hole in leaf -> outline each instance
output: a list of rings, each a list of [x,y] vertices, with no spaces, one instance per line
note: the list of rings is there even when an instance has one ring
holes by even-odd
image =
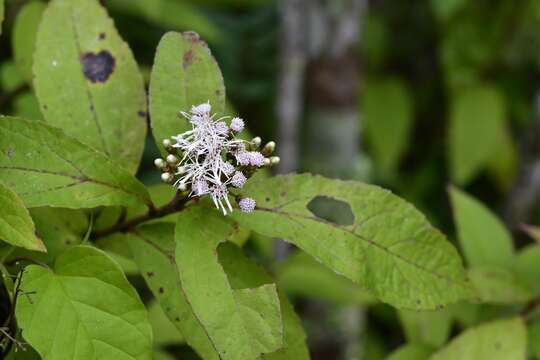
[[[353,225],[354,221],[354,215],[349,204],[343,201],[324,196],[315,196],[307,205],[307,209],[315,216],[321,219],[343,226]]]

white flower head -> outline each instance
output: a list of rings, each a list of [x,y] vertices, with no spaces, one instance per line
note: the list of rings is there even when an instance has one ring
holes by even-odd
[[[260,167],[264,165],[264,157],[261,153],[256,151],[251,151],[253,152],[249,152],[249,161],[250,165],[258,167]]]
[[[254,199],[247,197],[248,198],[244,198],[239,201],[239,206],[242,212],[246,212],[247,213],[251,212],[255,209],[256,205],[256,201]]]
[[[231,125],[230,126],[233,131],[237,133],[241,132],[244,128],[245,125],[243,119],[242,119],[238,117],[234,117],[231,121]]]
[[[237,188],[242,188],[247,180],[247,179],[243,173],[238,171],[232,176],[231,181],[230,181],[233,186]]]
[[[235,172],[235,168],[231,163],[227,162],[222,162],[221,167],[221,171],[227,176],[229,176]]]
[[[236,170],[236,166],[259,167],[264,165],[265,157],[259,152],[246,150],[251,144],[243,140],[235,139],[235,134],[243,129],[244,123],[241,118],[233,118],[230,127],[223,121],[226,117],[215,119],[215,114],[211,114],[211,107],[209,103],[204,103],[192,107],[190,112],[180,112],[191,123],[191,129],[183,133],[172,137],[175,142],[171,148],[180,154],[178,162],[176,157],[174,165],[175,184],[182,192],[191,189],[189,196],[198,196],[209,195],[217,208],[225,214],[233,210],[229,198],[229,187],[242,188],[247,180],[246,174]],[[242,200],[245,204],[242,208],[247,209],[255,206],[252,199],[247,198]]]
[[[191,113],[196,116],[201,116],[201,117],[206,115],[206,116],[210,114],[211,110],[211,106],[209,102],[205,103],[195,106],[192,106]]]
[[[236,159],[239,165],[245,166],[250,165],[251,161],[251,157],[249,152],[243,151],[241,151],[236,154]]]

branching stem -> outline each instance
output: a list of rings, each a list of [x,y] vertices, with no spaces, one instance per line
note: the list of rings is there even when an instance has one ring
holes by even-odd
[[[152,207],[145,214],[129,219],[120,222],[106,229],[96,231],[91,234],[91,239],[95,240],[119,232],[127,232],[131,230],[142,223],[178,212],[185,208],[185,205],[192,199],[179,192],[175,196],[170,202],[161,207],[156,208]]]

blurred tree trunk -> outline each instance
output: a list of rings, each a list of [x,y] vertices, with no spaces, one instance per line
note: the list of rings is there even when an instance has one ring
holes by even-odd
[[[280,43],[281,61],[276,109],[279,122],[278,137],[281,161],[278,171],[284,173],[301,169],[333,177],[348,178],[355,177],[360,155],[360,116],[358,103],[360,79],[359,69],[360,61],[357,51],[367,0],[281,0],[279,4],[282,31]],[[341,359],[361,359],[362,349],[360,340],[364,321],[364,310],[358,306],[347,306],[342,309],[337,342],[340,346]],[[288,247],[284,242],[276,242],[276,256],[279,260],[286,255]],[[301,140],[299,134],[302,115],[305,115]],[[319,314],[318,321],[324,321],[324,314]],[[300,159],[299,145],[300,140],[303,144]],[[320,209],[325,212],[332,209]]]
[[[360,39],[360,32],[364,11],[367,4],[367,0],[337,0],[333,1],[311,1],[308,13],[310,18],[309,37],[309,54],[310,60],[307,72],[307,101],[303,162],[303,167],[311,171],[334,177],[347,178],[354,177],[359,158],[360,142],[360,117],[358,104],[360,77],[359,71],[360,61],[357,50]]]
[[[523,140],[520,159],[521,161],[520,172],[512,190],[507,199],[504,212],[506,223],[514,233],[519,230],[520,224],[525,223],[531,220],[532,213],[537,206],[537,202],[540,197],[540,91],[538,91],[534,100],[535,118],[531,130],[526,135]]]

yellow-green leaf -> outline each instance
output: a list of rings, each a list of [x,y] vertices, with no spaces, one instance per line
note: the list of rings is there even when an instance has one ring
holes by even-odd
[[[216,249],[234,230],[233,223],[217,212],[200,206],[187,209],[178,218],[175,233],[176,246],[175,257],[179,275],[186,298],[191,306],[195,315],[207,333],[217,351],[221,359],[253,359],[265,353],[270,353],[279,349],[282,340],[281,329],[281,319],[275,286],[266,290],[259,288],[247,294],[243,291],[239,294],[241,301],[237,300],[217,255]],[[256,307],[260,314],[252,314]],[[250,301],[246,300],[245,296],[251,296]],[[268,290],[272,291],[269,297]],[[246,303],[248,310],[246,315]],[[245,322],[249,317],[249,323]],[[254,327],[260,328],[254,331]],[[260,336],[265,333],[265,337]]]
[[[146,310],[136,291],[128,281],[117,264],[103,252],[95,248],[84,246],[78,246],[69,249],[57,258],[54,270],[35,265],[28,266],[23,277],[21,287],[30,296],[21,296],[17,304],[16,315],[24,339],[37,350],[44,359],[52,360],[69,359],[126,359],[150,360],[152,351],[152,331]]]
[[[411,205],[389,192],[378,187],[353,181],[333,180],[307,174],[283,176],[249,182],[243,190],[257,201],[257,210],[248,214],[234,212],[233,217],[243,226],[270,237],[279,237],[291,242],[331,269],[361,285],[381,300],[397,307],[415,309],[432,309],[470,297],[472,293],[466,278],[461,259],[456,250],[439,231],[432,227],[423,215]],[[347,203],[354,217],[351,224],[340,224],[317,217],[309,208],[310,201],[318,197],[325,197]]]
[[[0,207],[2,210],[0,213],[0,239],[12,245],[31,250],[43,251],[47,251],[45,246],[41,240],[35,235],[35,226],[28,211],[25,207],[21,199],[10,189],[0,183]]]
[[[18,70],[28,83],[32,83],[32,72],[33,58],[38,28],[42,15],[47,5],[40,1],[32,1],[25,4],[19,11],[14,24],[12,36],[12,47],[14,55],[14,59]]]
[[[178,114],[182,111],[189,112],[192,106],[209,101],[214,113],[223,113],[225,106],[225,89],[221,72],[207,45],[196,33],[190,32],[183,33],[169,32],[163,36],[158,46],[151,75],[150,86],[150,108],[152,132],[157,144],[161,147],[162,140],[183,132],[190,128],[189,122]]]
[[[520,318],[512,318],[514,319],[500,320],[485,324],[466,330],[451,342],[444,348],[433,355],[430,360],[473,360],[486,359],[493,360],[526,359],[527,337],[524,321]]]
[[[104,153],[133,174],[137,170],[143,150],[146,131],[146,98],[143,80],[129,47],[120,37],[111,19],[97,0],[52,0],[45,11],[38,31],[33,70],[35,76],[34,85],[44,118],[48,122],[63,129],[68,134]]]
[[[487,85],[480,85],[462,89],[456,93],[451,105],[450,112],[449,149],[450,168],[453,180],[459,184],[465,184],[476,176],[480,170],[484,169],[490,162],[494,153],[498,151],[499,146],[504,140],[506,113],[504,99],[500,93],[495,87]]]
[[[413,117],[412,100],[407,88],[399,78],[381,78],[369,79],[366,83],[362,99],[362,108],[364,112],[366,138],[371,147],[375,161],[384,175],[393,175],[399,163],[400,159],[408,145],[410,128],[412,124]]]
[[[138,203],[149,204],[148,192],[142,184],[125,170],[108,159],[102,154],[66,135],[61,131],[42,122],[25,120],[17,118],[0,116],[0,179],[21,197],[27,207],[52,206],[71,208],[91,208],[104,205],[122,205],[127,206]]]
[[[459,241],[465,257],[469,265],[474,266],[479,266],[490,265],[510,268],[514,260],[514,250],[511,235],[502,222],[484,205],[472,197],[456,188],[452,187],[450,190],[454,219],[457,229]]]

